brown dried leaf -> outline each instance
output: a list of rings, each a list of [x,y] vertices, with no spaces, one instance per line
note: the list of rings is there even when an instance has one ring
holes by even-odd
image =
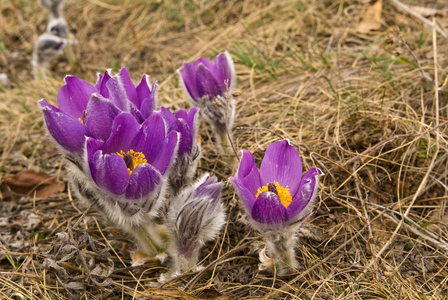
[[[27,171],[20,172],[12,176],[7,178],[2,186],[3,193],[7,194],[8,191],[12,192],[13,194],[25,196],[36,196],[36,198],[47,199],[56,192],[62,192],[65,188],[65,183],[41,171],[29,170],[25,170]]]
[[[218,291],[214,289],[204,289],[194,294],[197,297],[202,299],[225,300],[230,299],[228,296],[224,295]]]
[[[371,31],[372,30],[377,30],[381,28],[381,20],[382,4],[382,0],[372,0],[368,5],[367,9],[364,11],[361,17],[361,20],[357,27],[357,31],[361,33],[367,33]]]

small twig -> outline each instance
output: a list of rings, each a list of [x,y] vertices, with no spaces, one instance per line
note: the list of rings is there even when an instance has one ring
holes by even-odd
[[[96,205],[98,201],[98,199],[95,199],[88,208],[84,211],[80,217],[72,227],[72,228],[76,228],[82,220],[94,205]]]
[[[228,111],[229,103],[231,99],[229,98],[231,97],[228,84],[228,80],[225,80],[224,83],[226,87],[226,108],[225,110],[226,134],[230,144],[235,156],[239,162],[240,159],[237,152],[230,134],[228,126]]]
[[[352,170],[353,176],[355,179],[355,183],[356,191],[359,197],[361,204],[364,217],[368,226],[368,228],[369,240],[372,241],[374,237],[370,219],[368,212],[365,205],[367,201],[366,200],[363,196],[362,193],[360,185],[361,180],[357,171],[357,169],[359,166],[358,164],[354,164]],[[375,248],[372,243],[369,242],[368,245],[370,249],[371,255],[375,256]]]
[[[422,77],[426,79],[431,82],[433,82],[433,79],[425,73],[422,68],[420,63],[415,54],[407,43],[403,36],[402,35],[400,31],[398,34],[403,43],[410,53],[414,59],[417,65]]]
[[[443,37],[448,38],[448,34],[442,30],[442,28],[434,21],[432,22],[427,19],[417,12],[398,0],[392,0],[392,3],[403,10],[417,18],[426,24],[432,27],[443,36]]]

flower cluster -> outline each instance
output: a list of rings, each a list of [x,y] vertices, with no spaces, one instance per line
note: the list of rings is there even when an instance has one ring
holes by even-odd
[[[205,174],[195,181],[196,171],[201,154],[201,148],[198,142],[198,114],[210,124],[215,133],[218,146],[222,150],[228,150],[235,111],[235,100],[231,97],[235,90],[236,78],[233,62],[229,54],[225,52],[218,55],[213,62],[202,57],[192,64],[184,62],[184,70],[179,72],[186,96],[197,106],[189,110],[181,109],[175,113],[164,107],[157,108],[157,83],[150,84],[148,76],[144,75],[136,86],[125,68],[113,77],[109,71],[99,75],[95,86],[75,76],[66,76],[64,85],[57,94],[57,108],[44,99],[39,102],[43,112],[48,132],[63,154],[70,174],[72,188],[78,197],[94,204],[112,222],[134,237],[140,247],[138,252],[150,256],[169,254],[172,276],[193,268],[198,261],[200,250],[204,243],[216,238],[224,223],[225,215],[224,208],[220,201],[223,184],[218,182],[216,177]],[[296,268],[298,264],[295,256],[296,230],[303,220],[310,216],[318,193],[319,178],[324,174],[318,168],[311,168],[302,177],[302,162],[299,154],[287,139],[272,143],[267,149],[258,170],[253,154],[244,149],[237,173],[230,179],[237,192],[251,225],[263,235],[266,241],[266,248],[260,252],[261,268],[275,268],[279,274],[284,274]]]
[[[223,222],[224,212],[220,205],[221,185],[216,183],[216,179],[209,179],[189,186],[194,177],[200,152],[200,148],[197,142],[197,107],[188,111],[181,109],[175,114],[163,107],[157,110],[157,83],[150,84],[147,74],[143,76],[139,84],[135,85],[132,81],[127,70],[123,68],[117,75],[112,76],[109,71],[99,75],[95,86],[75,76],[68,76],[64,79],[66,83],[59,91],[57,97],[57,108],[44,99],[38,102],[42,109],[49,134],[64,155],[70,175],[72,188],[78,197],[97,206],[106,216],[112,222],[134,236],[142,252],[149,256],[155,256],[165,252],[169,244],[168,237],[173,235],[178,240],[189,240],[189,245],[197,252],[205,240],[216,236]],[[160,215],[161,207],[166,207],[168,202],[167,214],[186,214],[194,212],[199,217],[196,208],[207,206],[214,208],[201,211],[215,226],[210,227],[208,223],[172,235],[169,233],[177,227],[169,222],[178,222],[176,218]],[[167,201],[167,188],[172,187],[172,196],[176,195],[176,201]],[[191,203],[179,213],[178,209],[183,203]],[[199,233],[204,237],[191,240],[191,236]],[[160,218],[165,224],[157,223]],[[201,183],[205,185],[213,188],[202,187]]]

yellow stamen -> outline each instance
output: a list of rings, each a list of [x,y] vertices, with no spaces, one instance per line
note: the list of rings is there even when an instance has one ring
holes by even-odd
[[[278,196],[282,204],[286,207],[290,205],[292,201],[292,197],[289,190],[288,186],[284,187],[280,186],[280,184],[279,183],[274,181],[273,183],[275,184],[276,192],[275,192]],[[255,197],[257,198],[260,194],[266,191],[273,191],[269,189],[269,183],[264,186],[259,188]]]
[[[82,117],[77,119],[80,121],[83,125],[85,125],[86,111],[87,110],[83,110],[82,115]]]
[[[125,153],[123,150],[122,151],[116,153],[121,157],[122,157],[125,162],[128,169],[129,175],[131,175],[132,171],[139,165],[147,162],[145,155],[141,152],[135,152],[135,151],[131,149]]]

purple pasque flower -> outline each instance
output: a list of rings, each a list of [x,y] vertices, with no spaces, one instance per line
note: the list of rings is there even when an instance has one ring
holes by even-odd
[[[38,79],[42,76],[45,76],[45,70],[49,68],[54,61],[64,53],[64,48],[69,44],[69,40],[49,33],[45,33],[40,35],[34,44],[31,63],[32,65],[35,78]]]
[[[169,132],[174,131],[180,133],[180,138],[177,157],[170,174],[170,186],[175,190],[175,194],[183,186],[189,183],[194,178],[201,152],[201,148],[197,140],[198,130],[197,113],[200,108],[192,108],[188,113],[185,109],[181,109],[175,114],[165,107],[161,107],[161,112],[165,120]]]
[[[199,252],[200,248],[208,241],[215,239],[225,222],[225,215],[224,208],[220,201],[223,184],[217,181],[217,178],[206,173],[193,184],[189,186],[184,187],[176,197],[171,201],[167,220],[167,224],[171,234],[171,239],[168,251],[172,258],[172,262],[171,271],[175,274],[191,269],[198,262]]]
[[[167,132],[161,112],[154,112],[141,126],[131,113],[123,112],[115,116],[111,135],[107,140],[101,141],[91,138],[87,138],[86,145],[86,152],[88,168],[93,181],[106,198],[102,206],[109,206],[111,211],[116,210],[117,216],[112,215],[113,221],[119,222],[123,219],[120,211],[115,207],[119,205],[125,215],[131,216],[138,211],[142,210],[146,212],[157,210],[158,205],[157,200],[163,196],[169,170],[176,156],[178,136],[177,132]]]
[[[141,82],[136,86],[132,83],[128,71],[124,67],[119,74],[111,77],[107,70],[104,75],[100,74],[95,86],[75,76],[68,76],[64,79],[66,83],[59,91],[57,97],[58,108],[54,106],[44,99],[39,101],[49,133],[58,145],[66,152],[79,154],[83,152],[85,140],[84,136],[92,137],[99,140],[105,141],[110,135],[115,117],[122,112],[129,112],[141,125],[151,114],[155,108],[157,96],[155,83],[150,87],[147,75],[143,75]]]
[[[258,170],[253,156],[249,151],[244,150],[239,166],[237,177],[230,178],[236,190],[252,224],[257,230],[261,231],[281,229],[297,223],[301,221],[311,214],[313,204],[317,196],[319,176],[323,175],[322,171],[316,168],[312,168],[302,176],[302,166],[301,159],[296,149],[286,139],[272,143],[267,149],[259,170]]]
[[[211,101],[218,96],[225,96],[228,88],[231,93],[235,91],[236,83],[236,78],[233,60],[232,59],[228,52],[223,52],[216,57],[214,62],[212,62],[206,58],[199,58],[192,64],[184,61],[184,71],[179,71],[180,75],[188,96],[194,102],[200,103],[202,98],[207,98]]]
[[[236,87],[236,75],[233,61],[228,52],[223,52],[218,55],[213,62],[205,58],[200,58],[192,64],[187,62],[184,63],[184,71],[179,71],[182,86],[187,97],[193,104],[201,108],[200,115],[213,127],[219,141],[226,142],[225,134],[232,129],[235,112],[235,101],[231,95],[232,95]]]

